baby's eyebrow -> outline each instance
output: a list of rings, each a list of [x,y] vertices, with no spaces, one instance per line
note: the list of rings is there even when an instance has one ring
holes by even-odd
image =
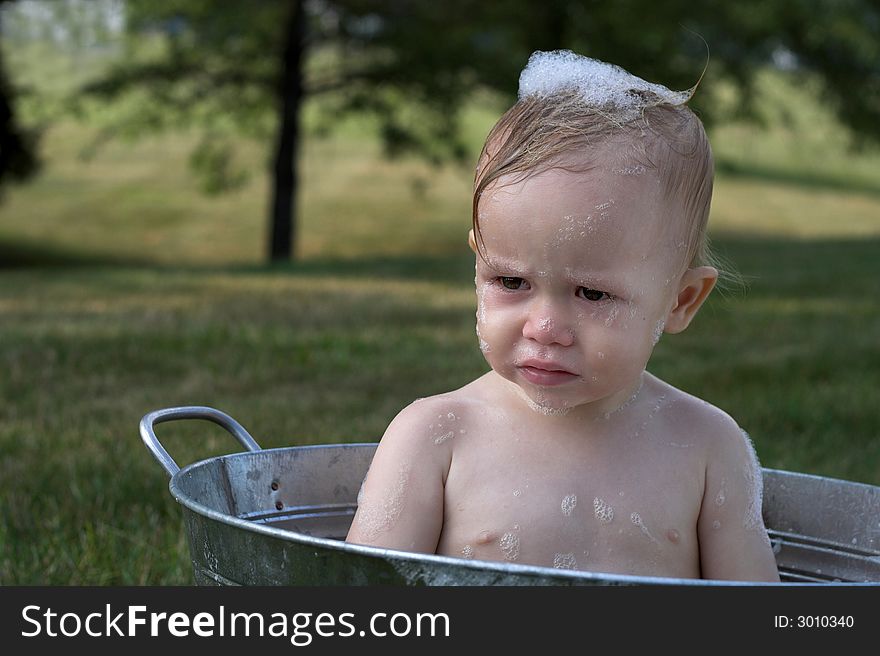
[[[496,271],[503,271],[523,276],[528,273],[528,268],[515,260],[497,256],[487,260],[487,264]]]

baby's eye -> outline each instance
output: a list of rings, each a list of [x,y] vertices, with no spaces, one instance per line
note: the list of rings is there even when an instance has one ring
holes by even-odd
[[[580,297],[591,302],[598,302],[610,298],[610,295],[605,292],[593,289],[583,287],[579,287],[577,292]]]
[[[523,286],[527,284],[524,279],[517,277],[508,277],[502,276],[497,279],[505,289],[512,290],[519,290],[523,288]]]

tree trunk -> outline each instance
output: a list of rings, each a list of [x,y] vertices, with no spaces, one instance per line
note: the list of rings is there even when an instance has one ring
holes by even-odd
[[[269,258],[274,262],[291,260],[296,251],[296,205],[298,181],[297,173],[299,135],[299,117],[303,93],[302,64],[305,42],[305,14],[303,8],[303,0],[294,0],[287,21],[281,73],[277,90],[280,114],[273,173],[273,185],[270,228]]]

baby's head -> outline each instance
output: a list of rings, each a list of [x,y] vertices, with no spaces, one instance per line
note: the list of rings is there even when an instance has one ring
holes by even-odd
[[[486,359],[498,374],[517,385],[530,401],[546,411],[567,410],[586,403],[599,410],[614,409],[632,395],[660,333],[684,331],[714,285],[718,272],[709,265],[705,233],[713,179],[712,153],[699,119],[684,104],[691,95],[644,82],[618,68],[564,52],[534,54],[520,79],[520,100],[500,119],[487,138],[476,172],[471,246],[477,253],[478,332]]]
[[[519,101],[503,115],[488,135],[476,171],[473,200],[473,225],[477,244],[480,248],[480,201],[484,191],[500,178],[521,180],[555,167],[584,172],[603,167],[618,176],[643,178],[647,184],[659,182],[666,205],[664,233],[679,251],[682,266],[713,265],[706,231],[712,193],[714,170],[711,148],[701,121],[686,105],[693,91],[675,92],[637,78],[618,67],[564,51],[534,53],[520,76]]]

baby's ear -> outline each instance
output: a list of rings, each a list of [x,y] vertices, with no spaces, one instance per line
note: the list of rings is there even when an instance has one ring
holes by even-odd
[[[472,251],[477,255],[477,247],[475,239],[474,230],[470,229],[468,235],[468,244]]]
[[[715,268],[708,266],[700,266],[686,271],[681,278],[676,303],[670,311],[666,319],[665,332],[670,333],[679,333],[686,329],[713,288],[718,278],[718,272]]]

